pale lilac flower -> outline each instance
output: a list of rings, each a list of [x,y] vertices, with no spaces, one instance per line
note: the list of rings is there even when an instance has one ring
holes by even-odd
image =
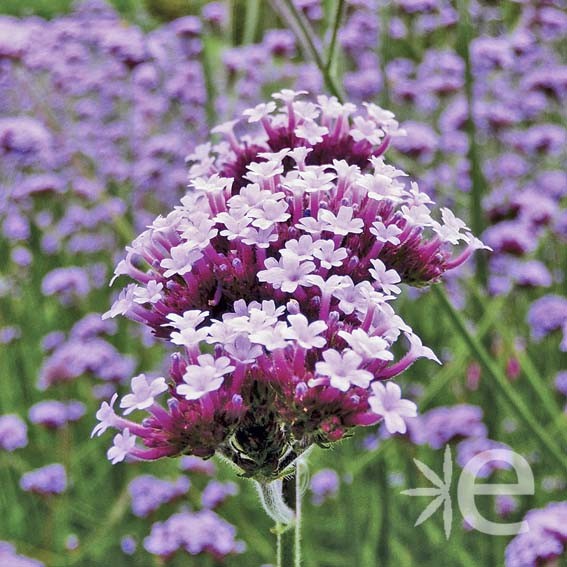
[[[327,340],[319,335],[328,329],[327,324],[323,321],[316,321],[310,324],[306,317],[302,314],[288,315],[288,321],[291,323],[291,327],[286,327],[284,334],[286,338],[294,340],[302,347],[306,349],[316,348],[320,348],[324,347]]]
[[[230,365],[230,359],[227,357],[222,357],[215,359],[212,355],[206,354],[198,356],[198,364],[188,366],[183,377],[184,384],[177,387],[177,392],[189,400],[197,399],[208,393],[219,389],[224,380],[224,376],[232,371],[235,367]]]
[[[161,267],[167,269],[164,273],[164,277],[170,277],[174,275],[179,275],[181,276],[191,271],[193,264],[203,256],[200,250],[181,244],[171,249],[170,252],[171,258],[166,258],[161,261]]]
[[[160,394],[167,391],[168,387],[163,377],[151,379],[146,377],[144,373],[132,378],[131,383],[132,393],[124,396],[120,403],[120,407],[124,409],[124,414],[127,415],[136,410],[142,410],[151,407],[154,403],[154,399]]]
[[[376,414],[382,416],[387,430],[391,433],[406,433],[407,426],[404,418],[409,418],[417,416],[417,407],[415,403],[401,398],[401,390],[399,386],[392,382],[387,382],[385,386],[380,382],[373,382],[371,386],[373,394],[369,397],[368,402],[372,411]]]
[[[394,356],[389,349],[389,344],[382,336],[370,336],[362,329],[354,329],[349,333],[345,331],[339,331],[339,336],[344,339],[351,348],[365,360],[372,359],[389,360],[393,360]]]
[[[359,367],[363,359],[358,354],[351,350],[347,350],[341,354],[332,348],[323,352],[323,361],[316,363],[316,370],[319,375],[328,377],[332,386],[344,392],[348,390],[352,385],[367,388],[373,377],[371,373]]]
[[[327,230],[336,235],[340,235],[344,236],[350,233],[356,234],[362,232],[364,224],[362,220],[358,218],[354,218],[354,212],[352,207],[341,206],[336,216],[332,211],[321,209],[319,212],[319,221],[323,223],[323,230]]]
[[[110,404],[105,401],[102,402],[100,407],[96,414],[96,418],[99,422],[92,431],[91,438],[95,436],[100,436],[110,427],[115,426],[117,417],[114,411],[113,407],[119,395],[115,393],[110,401]]]
[[[123,461],[127,456],[131,454],[135,447],[136,441],[136,436],[131,436],[129,429],[125,428],[123,432],[116,435],[113,440],[113,445],[107,452],[107,458],[114,464]]]
[[[301,262],[295,257],[283,256],[279,262],[273,258],[268,258],[265,262],[266,270],[258,271],[258,278],[260,282],[266,282],[270,284],[275,288],[287,293],[292,293],[301,285],[305,286],[310,285],[307,276],[315,270],[315,265],[312,261]]]
[[[148,303],[154,304],[158,302],[163,297],[161,292],[163,289],[163,284],[153,280],[148,282],[147,286],[142,288],[138,287],[134,290],[133,297],[134,302],[141,304]]]
[[[322,267],[328,269],[341,266],[348,255],[346,249],[342,247],[335,248],[333,241],[325,241],[321,240],[316,243],[316,246],[313,251],[313,257],[319,260]]]
[[[390,293],[397,294],[401,293],[401,289],[396,284],[401,282],[401,278],[395,270],[387,270],[385,265],[381,260],[377,259],[371,261],[373,268],[369,270],[370,274],[374,279],[376,284],[381,288],[383,292],[388,294]]]

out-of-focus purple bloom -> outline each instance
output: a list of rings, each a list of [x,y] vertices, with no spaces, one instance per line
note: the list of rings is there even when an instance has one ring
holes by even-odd
[[[67,486],[67,477],[65,469],[63,465],[55,463],[34,470],[23,474],[20,480],[20,486],[24,491],[31,492],[42,495],[53,495],[60,494],[66,490]]]
[[[144,539],[144,548],[151,554],[170,559],[176,552],[183,550],[191,555],[209,554],[219,561],[229,555],[242,553],[245,549],[245,544],[235,539],[236,531],[234,527],[222,519],[214,512],[210,510],[204,510],[197,512],[183,511],[172,516],[165,521],[153,524],[150,535]]]
[[[27,431],[27,427],[24,421],[17,414],[8,414],[0,416],[0,449],[11,452],[19,448],[27,447],[28,442]]]
[[[427,444],[434,449],[439,449],[452,440],[473,437],[481,438],[486,436],[487,430],[482,420],[483,416],[483,411],[480,407],[466,404],[458,404],[454,406],[437,407],[413,419],[408,420],[408,427],[410,439],[417,444]]]
[[[125,555],[132,555],[136,552],[137,544],[136,539],[132,536],[128,535],[121,538],[121,543],[120,541],[121,549]]]
[[[102,320],[101,315],[97,313],[90,313],[85,316],[76,323],[73,326],[70,332],[70,337],[79,340],[88,340],[101,335],[111,335],[115,333],[117,326],[115,322],[110,320]]]
[[[562,371],[557,374],[555,381],[555,387],[558,392],[567,397],[567,371]]]
[[[222,2],[218,2],[210,2],[204,5],[201,12],[202,18],[206,21],[217,26],[222,27],[225,25],[228,19],[227,7]]]
[[[518,500],[514,496],[504,495],[498,495],[495,499],[495,510],[499,517],[505,518],[509,516],[513,513],[518,509]]]
[[[78,549],[79,545],[80,545],[80,541],[77,535],[75,534],[69,534],[66,539],[65,544],[66,549],[72,551]]]
[[[85,296],[90,292],[91,288],[90,280],[85,269],[77,267],[70,267],[66,268],[57,268],[48,273],[44,278],[42,282],[42,293],[47,296],[55,295],[59,297],[63,304],[71,303],[72,301]]]
[[[567,501],[550,503],[544,508],[529,511],[524,518],[528,525],[529,530],[516,536],[508,545],[505,552],[505,567],[535,567],[554,560],[564,554],[567,540]]]
[[[230,497],[238,494],[238,486],[233,482],[223,482],[211,480],[204,489],[201,496],[201,503],[203,508],[209,509],[213,509],[219,506],[223,503]]]
[[[483,234],[483,238],[487,245],[491,247],[496,253],[506,253],[514,255],[522,255],[534,251],[537,245],[537,239],[532,228],[526,223],[513,220],[501,222],[488,228]]]
[[[0,565],[7,567],[45,567],[43,562],[21,555],[17,554],[15,547],[11,544],[4,541],[0,541]]]
[[[44,362],[39,374],[38,388],[45,389],[57,383],[71,381],[87,372],[97,378],[108,381],[119,382],[131,376],[135,367],[135,362],[132,357],[121,355],[111,344],[100,338],[95,338],[88,340],[69,340],[58,346],[50,356]]]
[[[535,301],[530,307],[527,317],[527,321],[530,327],[532,336],[534,340],[539,341],[551,333],[558,330],[564,329],[567,319],[567,298],[561,296],[549,294]]]
[[[32,423],[39,424],[51,429],[61,428],[71,422],[77,421],[86,413],[86,408],[84,404],[78,401],[62,402],[54,400],[44,400],[33,405],[29,411],[29,418]]]
[[[0,327],[0,344],[5,345],[9,344],[17,340],[21,337],[21,329],[16,326],[6,326],[4,327]]]
[[[471,437],[460,442],[457,446],[457,455],[456,460],[459,465],[464,468],[473,457],[480,457],[485,451],[498,450],[506,451],[509,456],[509,460],[495,460],[487,458],[485,463],[476,474],[480,478],[486,478],[496,470],[505,469],[509,469],[513,463],[513,452],[505,444],[494,441],[484,437]]]
[[[65,333],[61,331],[54,331],[44,336],[41,342],[41,347],[43,351],[48,353],[51,352],[59,346],[65,341]]]
[[[160,506],[173,501],[179,498],[187,493],[191,484],[189,479],[185,476],[181,476],[174,481],[166,481],[150,475],[142,475],[137,477],[129,483],[128,488],[131,499],[132,512],[139,517],[146,517],[157,510]]]
[[[182,471],[203,474],[209,476],[214,476],[216,470],[216,466],[212,460],[207,460],[197,457],[193,455],[189,455],[181,457],[180,462],[180,467]]]
[[[52,139],[50,134],[46,127],[38,121],[32,118],[24,116],[10,117],[0,118],[0,155],[5,159],[17,162],[27,166],[32,165],[41,165],[48,162],[50,158],[50,154]]]
[[[394,146],[401,152],[426,163],[430,162],[438,145],[438,136],[430,126],[424,123],[409,121],[403,124],[404,128],[407,132],[407,136],[397,138],[394,142]]]
[[[338,473],[332,469],[321,469],[312,476],[309,487],[312,493],[312,501],[314,505],[319,506],[323,504],[326,500],[334,498],[339,491],[340,483],[340,479]]]

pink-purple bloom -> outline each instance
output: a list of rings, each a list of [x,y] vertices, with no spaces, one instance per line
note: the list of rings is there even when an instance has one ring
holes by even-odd
[[[23,474],[20,480],[20,485],[23,490],[46,496],[60,494],[66,490],[67,486],[67,476],[66,471],[63,465],[58,463],[54,463]]]
[[[405,432],[405,419],[416,414],[413,402],[401,399],[401,390],[394,383],[380,384],[400,374],[420,357],[436,358],[390,306],[402,284],[424,286],[438,281],[445,272],[462,264],[482,243],[446,208],[437,221],[430,208],[431,199],[405,180],[406,174],[388,163],[383,155],[393,137],[404,135],[392,113],[370,103],[360,107],[321,95],[313,102],[302,93],[283,89],[272,101],[243,112],[244,121],[229,122],[214,129],[225,141],[200,146],[188,157],[190,190],[167,217],[160,216],[132,244],[114,274],[135,280],[123,289],[105,318],[122,315],[151,327],[155,335],[183,349],[172,356],[169,379],[148,380],[142,375],[131,380],[133,389],[119,404],[125,415],[142,409],[150,413],[141,424],[118,416],[109,405],[101,407],[97,434],[112,426],[120,430],[108,455],[114,463],[129,457],[149,460],[187,453],[206,458],[217,452],[234,462],[247,476],[275,479],[312,444],[325,445],[343,438],[351,427],[384,421],[391,432]],[[407,353],[395,361],[393,346],[405,338]],[[167,406],[156,401],[167,392]]]
[[[527,513],[523,520],[528,524],[529,530],[515,537],[508,545],[505,552],[505,567],[534,567],[545,564],[550,564],[565,554],[565,546],[567,542],[567,502],[551,502],[545,508],[532,510]]]
[[[24,421],[16,414],[6,414],[1,416],[0,417],[0,449],[10,452],[20,448],[26,447],[28,443],[27,431],[27,427]]]

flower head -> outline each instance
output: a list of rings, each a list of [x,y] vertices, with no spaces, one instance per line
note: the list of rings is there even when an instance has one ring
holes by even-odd
[[[184,453],[206,458],[220,451],[250,476],[275,479],[312,444],[324,445],[342,438],[351,427],[384,421],[390,431],[405,431],[405,418],[415,414],[415,404],[401,399],[400,388],[388,381],[422,356],[434,357],[389,305],[402,284],[423,286],[438,280],[444,272],[463,263],[479,243],[449,210],[442,210],[442,222],[435,221],[430,198],[421,195],[416,184],[404,182],[405,173],[386,163],[383,156],[392,136],[402,134],[392,114],[372,104],[360,109],[323,96],[316,103],[302,98],[304,94],[285,90],[274,95],[274,101],[243,112],[249,132],[239,139],[234,121],[215,129],[227,141],[202,146],[189,157],[191,190],[167,217],[160,217],[136,239],[114,273],[136,280],[120,296],[107,316],[122,314],[151,328],[155,335],[181,348],[172,358],[168,385],[162,377],[150,382],[141,375],[132,380],[132,390],[119,404],[128,412],[145,409],[150,415],[139,424],[116,416],[110,406],[101,408],[96,434],[111,426],[121,430],[108,454],[115,463],[129,455],[143,460]],[[401,334],[409,338],[410,351],[396,362],[392,349]]]

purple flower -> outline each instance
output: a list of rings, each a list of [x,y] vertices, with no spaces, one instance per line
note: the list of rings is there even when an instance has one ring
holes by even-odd
[[[555,387],[557,391],[567,397],[567,371],[562,371],[557,374],[555,381]]]
[[[166,521],[153,524],[150,535],[144,539],[144,548],[151,554],[166,558],[172,557],[177,551],[184,551],[191,555],[209,554],[219,561],[228,555],[242,553],[245,549],[244,543],[235,539],[235,531],[234,527],[222,519],[214,512],[210,510],[204,510],[197,512],[184,511],[170,517]]]
[[[7,567],[44,567],[44,563],[34,559],[21,555],[17,554],[15,547],[11,544],[4,541],[0,541],[0,565],[4,565]]]
[[[181,457],[180,463],[180,467],[182,471],[203,474],[209,476],[214,476],[216,469],[215,464],[210,460],[205,460],[198,457],[191,455]]]
[[[335,97],[319,96],[315,102],[285,88],[270,101],[244,111],[249,137],[241,138],[239,120],[223,124],[212,130],[225,138],[225,143],[200,145],[188,158],[191,190],[170,214],[158,217],[134,242],[114,272],[116,277],[127,276],[135,282],[128,284],[104,318],[122,315],[147,325],[156,335],[183,349],[172,357],[168,386],[163,378],[150,384],[142,375],[133,379],[133,391],[119,403],[126,411],[146,409],[150,415],[141,424],[104,412],[99,432],[112,425],[125,433],[117,435],[108,456],[116,463],[128,456],[143,459],[182,454],[210,457],[218,450],[251,476],[275,478],[310,445],[338,441],[355,425],[369,425],[383,419],[391,431],[405,431],[404,418],[415,414],[414,404],[401,398],[400,390],[392,382],[386,389],[377,382],[395,377],[420,357],[436,357],[395,313],[389,302],[402,290],[397,284],[424,285],[440,279],[445,272],[462,264],[481,244],[449,209],[442,209],[440,221],[432,218],[431,201],[405,173],[386,162],[383,154],[391,140],[404,134],[392,113],[375,105],[340,104]],[[394,361],[393,344],[404,335],[410,350],[399,361]],[[204,344],[211,345],[205,354],[200,350]],[[166,408],[158,399],[168,396]]]
[[[204,489],[201,496],[201,503],[203,508],[208,509],[213,509],[219,506],[223,503],[230,497],[238,494],[238,486],[232,482],[223,482],[211,480]]]
[[[60,494],[66,490],[67,486],[67,478],[64,466],[60,464],[51,464],[23,474],[20,480],[20,485],[23,490],[46,496]]]
[[[27,427],[24,421],[17,414],[8,414],[0,416],[0,449],[11,452],[19,448],[26,447],[28,443],[27,432]]]
[[[508,545],[505,552],[505,567],[535,567],[543,563],[551,562],[564,554],[567,540],[567,502],[554,502],[543,508],[529,511],[524,518],[530,530],[515,537]]]
[[[74,380],[84,374],[88,373],[100,379],[115,382],[120,382],[132,374],[136,363],[133,358],[121,355],[111,344],[100,338],[93,338],[88,340],[69,340],[56,347],[52,354],[45,360],[40,370],[38,385],[40,389],[45,389],[55,384]]]
[[[190,482],[187,477],[181,476],[174,481],[166,481],[150,475],[142,475],[137,477],[129,483],[128,489],[131,499],[132,512],[139,517],[146,517],[157,510],[160,506],[173,501],[179,498],[187,493],[190,487]]]
[[[459,465],[464,468],[471,459],[478,456],[485,451],[498,450],[507,450],[511,460],[513,454],[505,444],[493,441],[484,437],[470,437],[462,441],[457,446],[457,455],[456,460]],[[480,478],[486,478],[496,470],[511,468],[512,462],[489,459],[480,469],[476,475]]]
[[[408,422],[411,440],[416,444],[429,444],[433,449],[440,449],[447,443],[456,438],[480,438],[485,437],[487,432],[486,427],[482,422],[483,412],[480,407],[464,404],[458,404],[451,407],[437,407]]]
[[[312,501],[316,506],[320,506],[327,500],[336,496],[340,486],[340,479],[338,473],[332,469],[321,469],[312,476],[309,487],[313,495],[312,497]]]
[[[137,547],[137,543],[134,537],[128,535],[121,538],[121,548],[124,554],[129,555],[133,555],[136,551]]]
[[[83,268],[75,267],[57,268],[48,273],[44,278],[42,282],[42,293],[47,296],[55,295],[59,297],[64,304],[67,304],[78,298],[84,297],[90,292],[91,288],[90,280],[86,272]]]
[[[546,295],[531,304],[527,317],[527,321],[530,327],[532,336],[534,340],[539,341],[551,333],[557,330],[563,329],[565,335],[565,327],[567,320],[567,298],[556,295]]]
[[[29,411],[29,418],[32,423],[39,424],[51,429],[56,429],[65,426],[70,422],[77,421],[85,414],[86,408],[82,402],[76,401],[72,401],[65,403],[54,400],[44,400],[33,405]]]

